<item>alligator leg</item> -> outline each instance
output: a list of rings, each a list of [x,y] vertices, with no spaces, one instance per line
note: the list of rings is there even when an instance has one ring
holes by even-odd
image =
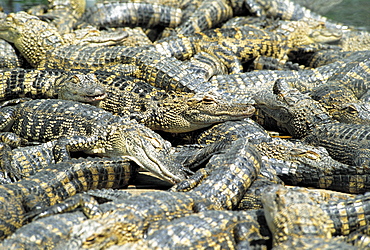
[[[65,137],[59,138],[55,145],[53,150],[54,154],[55,162],[57,163],[70,160],[71,158],[69,152],[83,151],[87,153],[91,153],[96,154],[101,153],[105,153],[105,149],[96,147],[96,145],[100,140],[101,139],[97,136],[88,137],[84,136],[67,136]]]
[[[75,195],[68,198],[62,202],[46,208],[38,207],[30,212],[26,215],[26,219],[31,219],[35,220],[46,217],[52,215],[66,212],[71,211],[79,207],[81,208],[85,215],[89,218],[93,218],[101,214],[101,212],[98,206],[98,202],[91,196],[83,193],[79,193]],[[28,205],[31,205],[30,201]],[[31,200],[33,199],[28,199]]]

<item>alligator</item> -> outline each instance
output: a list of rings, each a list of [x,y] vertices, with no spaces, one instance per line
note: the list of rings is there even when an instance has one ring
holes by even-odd
[[[0,244],[0,248],[19,249],[36,249],[40,248],[45,249],[55,249],[60,243],[64,243],[70,239],[70,231],[73,226],[78,225],[88,218],[83,211],[73,211],[66,213],[58,214],[32,221],[17,230],[3,241]],[[89,203],[92,208],[98,206],[95,200],[99,200],[99,204],[118,199],[126,199],[131,196],[127,191],[115,189],[95,189],[84,192],[91,196],[84,196],[84,202]]]
[[[131,27],[126,27],[122,28],[118,28],[115,30],[119,30],[127,34],[127,38],[126,36],[119,44],[116,45],[133,46],[133,47],[140,46],[148,46],[153,44],[149,37],[141,27],[129,28]]]
[[[0,143],[1,147],[1,151],[0,162],[2,177],[0,183],[2,184],[19,181],[22,178],[30,176],[34,174],[38,171],[47,167],[51,164],[55,164],[53,149],[56,143],[56,140],[37,145],[13,148],[12,150],[8,144],[4,143]]]
[[[295,51],[291,54],[290,55],[291,59],[299,64],[304,65],[308,68],[317,68],[321,66],[327,65],[334,62],[338,60],[343,60],[343,59],[353,55],[353,54],[357,54],[357,52],[347,51],[343,51],[339,48],[330,48],[332,49],[327,48],[329,49],[318,50],[320,51],[307,52],[303,54],[298,51]]]
[[[337,200],[327,201],[317,196],[312,196],[307,190],[300,188],[287,189],[285,186],[280,185],[268,188],[262,196],[266,220],[273,236],[274,245],[284,244],[285,241],[295,241],[294,238],[320,238],[333,240],[330,244],[335,244],[336,240],[332,236],[347,235],[360,227],[369,224],[368,195],[360,195],[344,200]],[[343,242],[338,242],[340,249],[356,249]],[[305,240],[306,244],[310,242]],[[324,241],[328,244],[330,242]]]
[[[108,27],[124,27],[128,26],[133,27],[137,27],[150,28],[158,26],[174,28],[180,24],[182,16],[182,12],[180,8],[177,8],[163,4],[140,2],[101,2],[89,7],[82,18],[86,22],[95,26],[107,28]],[[107,13],[111,13],[108,17]]]
[[[158,208],[161,202],[167,201],[166,192],[152,192],[143,194],[144,197],[133,197],[114,206],[119,210],[123,210],[123,205],[127,203],[129,207],[124,209],[127,212],[113,212],[100,220],[92,219],[83,221],[80,225],[75,225],[70,228],[71,232],[70,237],[66,242],[62,242],[54,249],[73,249],[80,248],[99,249],[106,248],[110,246],[125,247],[132,246],[143,248],[148,242],[152,245],[165,246],[172,248],[181,245],[185,248],[184,242],[191,250],[199,240],[203,238],[203,243],[199,242],[200,246],[205,247],[220,243],[225,241],[225,236],[234,238],[228,240],[230,245],[235,247],[235,245],[245,241],[254,246],[259,246],[270,245],[271,236],[266,224],[262,210],[248,211],[219,211],[215,210],[203,211],[195,213],[190,211],[180,216],[173,211],[173,203],[169,202],[162,204],[162,208]],[[136,219],[129,216],[134,208],[140,211],[146,211],[147,209],[137,203],[133,204],[134,199],[138,202],[143,202],[147,205],[152,205],[157,218],[147,217],[145,223],[137,223],[135,227],[131,227],[132,231],[129,231],[125,234],[130,224],[141,217],[146,217],[146,215],[135,215]],[[169,218],[162,218],[158,212],[169,209],[168,214]],[[141,230],[146,226],[145,237],[136,233],[135,230]],[[186,197],[184,201],[179,204],[179,208],[184,210],[184,204],[189,201]],[[175,193],[170,193],[169,196],[173,199],[182,199]],[[119,217],[113,218],[112,214],[118,214],[125,217],[126,221]],[[100,206],[103,211],[109,204],[107,203]],[[180,230],[184,233],[174,234],[172,230],[176,231]],[[177,241],[179,237],[183,239],[188,238],[188,240]],[[193,230],[197,227],[203,228],[203,230]],[[108,223],[109,228],[103,222]],[[152,200],[157,197],[157,201]],[[192,232],[186,232],[187,229]],[[220,224],[222,220],[224,223]]]
[[[266,91],[262,91],[256,94],[254,99],[256,102],[257,109],[266,115],[266,119],[272,119],[276,121],[280,130],[287,132],[295,138],[302,138],[311,133],[314,128],[322,124],[326,124],[335,123],[325,108],[319,103],[306,94],[303,94],[295,88],[291,88],[285,80],[277,80],[273,87],[273,92]]]
[[[60,47],[49,52],[48,59],[42,67],[51,68],[66,68],[73,69],[77,68],[88,69],[104,69],[109,70],[113,65],[113,71],[115,66],[123,64],[133,65],[139,69],[130,75],[143,80],[156,87],[167,90],[190,92],[204,92],[209,89],[204,75],[193,74],[192,65],[185,63],[172,57],[166,57],[154,51],[139,47],[114,46],[110,47],[96,47],[76,45],[71,45]]]
[[[203,146],[206,145],[211,145],[217,143],[223,147],[222,145],[230,145],[232,142],[242,138],[249,139],[261,139],[269,136],[268,132],[261,126],[255,121],[250,118],[246,118],[239,121],[228,121],[211,126],[211,127],[193,131],[187,133],[175,134],[163,134],[164,138],[170,141],[174,146],[191,144],[191,145],[195,144]],[[194,156],[190,156],[186,161],[190,163],[199,157]],[[179,156],[179,160],[188,154],[184,152]],[[207,152],[209,153],[213,152],[212,150]],[[204,157],[208,157],[205,154]],[[184,159],[180,160],[183,161]]]
[[[234,141],[241,138],[252,139],[256,139],[256,140],[264,138],[269,137],[268,132],[253,120],[249,118],[240,121],[230,121],[215,125],[208,129],[203,131],[200,131],[192,140],[197,143],[202,144],[209,144],[222,141],[225,142]]]
[[[247,190],[243,196],[239,203],[235,209],[238,210],[246,210],[246,211],[258,209],[262,209],[263,207],[261,199],[261,195],[268,186],[279,184],[284,184],[282,180],[278,177],[276,172],[274,168],[269,165],[271,165],[269,161],[271,159],[266,159],[266,157],[261,154],[262,162],[263,163],[259,174],[256,179]]]
[[[168,221],[194,213],[204,206],[210,209],[216,207],[212,204],[207,204],[204,198],[198,196],[185,193],[161,191],[154,191],[150,192],[146,192],[136,196],[121,200],[116,200],[103,204],[98,207],[101,213],[83,222],[75,228],[71,230],[70,243],[64,241],[65,248],[70,244],[76,249],[82,246],[86,248],[92,248],[103,244],[108,246],[112,244],[116,244],[121,245],[128,242],[136,241],[142,238],[145,232],[151,224],[161,220],[168,220]],[[63,212],[63,209],[70,210],[69,206],[73,205],[72,200],[78,205],[86,206],[81,204],[79,194],[66,200],[62,203],[40,210],[40,214],[33,213],[39,218]],[[71,204],[65,207],[64,204]]]
[[[222,0],[206,0],[200,2],[199,6],[192,12],[186,17],[188,18],[175,28],[175,34],[192,34],[195,32],[199,32],[205,30],[210,29],[216,26],[226,20],[232,17],[233,13],[232,9],[229,5],[228,1]]]
[[[344,123],[365,124],[369,124],[369,111],[368,102],[366,101],[359,100],[352,90],[342,85],[337,82],[329,82],[325,84],[315,88],[309,92],[310,96],[315,100],[320,102],[327,110],[332,118],[339,121]]]
[[[370,34],[368,31],[362,30],[352,30],[343,34],[345,35],[340,39],[339,44],[340,47],[345,51],[365,51],[370,49]]]
[[[169,221],[176,218],[186,216],[198,211],[213,210],[222,210],[234,208],[245,191],[258,173],[260,168],[261,163],[258,154],[245,142],[247,141],[242,139],[235,142],[231,147],[229,151],[237,151],[233,154],[239,158],[238,164],[232,163],[231,158],[228,153],[218,156],[214,156],[209,163],[216,166],[207,166],[209,174],[200,178],[205,180],[199,181],[199,178],[194,178],[188,182],[182,182],[177,186],[172,189],[172,192],[164,191],[156,191],[144,193],[122,201],[117,201],[110,205],[106,204],[106,208],[100,207],[102,214],[83,223],[78,228],[77,239],[72,238],[72,242],[76,242],[79,239],[85,246],[90,248],[102,243],[107,244],[112,241],[120,245],[127,242],[136,241],[142,238],[149,227],[153,227],[156,221],[163,220]],[[47,216],[67,210],[71,207],[74,207],[73,203],[66,200],[64,203],[57,204],[51,207],[42,209],[37,213],[37,218]],[[84,205],[79,203],[79,198],[75,198],[77,205]],[[220,165],[220,161],[225,164],[229,163],[230,165],[225,166]],[[193,183],[198,181],[199,184],[195,187]],[[205,172],[201,169],[198,176]],[[225,176],[229,176],[224,180],[220,179]],[[236,184],[233,180],[239,180]],[[243,155],[238,155],[243,151]],[[91,230],[93,226],[95,229]]]
[[[70,158],[68,151],[83,151],[87,153],[110,157],[124,155],[129,155],[136,158],[138,164],[162,178],[172,183],[178,182],[184,179],[186,175],[183,168],[173,161],[173,159],[168,154],[170,147],[170,143],[165,141],[158,135],[148,128],[134,121],[124,117],[116,116],[111,113],[90,105],[68,100],[46,99],[36,99],[13,106],[4,107],[2,129],[9,130],[18,136],[29,141],[46,142],[52,140],[59,139],[54,148],[54,154],[56,162],[66,160]]]
[[[7,249],[41,249],[50,250],[55,249],[55,245],[63,241],[67,241],[69,238],[69,229],[74,225],[78,225],[88,218],[81,211],[75,211],[77,212],[60,214],[54,216],[43,218],[25,225],[17,230],[11,235],[0,243],[0,248]],[[38,232],[36,236],[35,232]]]
[[[215,55],[226,65],[230,73],[239,73],[243,71],[242,63],[255,58],[260,55],[275,57],[281,59],[286,59],[288,51],[295,47],[320,42],[325,38],[325,42],[338,40],[342,35],[335,32],[329,32],[320,25],[321,29],[317,28],[317,23],[293,22],[287,24],[283,32],[270,32],[250,26],[246,26],[235,28],[225,28],[208,30],[203,32],[198,32],[187,35],[180,35],[168,37],[155,42],[155,50],[164,55],[169,56],[173,56],[181,60],[188,59],[196,53],[200,51],[204,51]],[[326,35],[316,35],[319,33]]]
[[[361,124],[330,123],[329,124],[318,126],[309,133],[303,140],[304,142],[312,145],[325,147],[329,153],[331,157],[345,164],[357,166],[369,166],[370,162],[370,151],[369,153],[370,145],[370,126]]]
[[[332,114],[333,118],[339,121],[344,123],[365,124],[369,125],[370,123],[370,109],[369,104],[370,103],[366,102],[356,101],[358,102],[349,102],[341,104]]]
[[[121,116],[126,116],[136,120],[140,123],[154,130],[158,130],[175,133],[181,133],[195,130],[210,126],[214,124],[230,120],[239,120],[251,116],[254,112],[254,107],[248,104],[234,104],[226,102],[218,95],[211,92],[204,93],[168,92],[155,88],[147,83],[134,78],[127,77],[123,78],[119,77],[108,83],[101,82],[106,87],[107,97],[99,102],[96,106]],[[110,80],[114,79],[111,76]]]
[[[270,165],[276,172],[275,174],[287,185],[303,186],[310,187],[319,188],[355,194],[361,194],[370,190],[370,180],[368,176],[369,171],[367,166],[353,166],[341,163],[335,160],[330,156],[325,148],[321,147],[316,147],[305,144],[298,140],[294,141],[286,140],[278,138],[269,138],[271,139],[255,143],[251,142],[257,149],[265,161],[265,163]]]
[[[16,68],[21,66],[23,61],[18,56],[16,51],[11,44],[6,41],[2,39],[0,39],[0,69],[5,68]]]
[[[246,191],[256,178],[261,168],[262,163],[259,155],[255,149],[248,144],[246,139],[240,139],[233,142],[223,153],[212,156],[204,168],[199,169],[194,175],[170,188],[170,191],[193,193],[206,198],[214,202],[220,207],[230,210],[236,207]],[[213,188],[217,188],[217,192],[210,192]]]
[[[357,55],[357,60],[351,61],[344,66],[340,72],[338,72],[329,79],[327,83],[328,84],[335,82],[339,85],[344,87],[352,91],[358,99],[366,101],[370,100],[369,93],[369,88],[368,83],[370,79],[370,72],[369,65],[370,67],[369,51],[361,51],[356,54],[354,53],[351,55]],[[352,75],[356,75],[355,77]]]
[[[322,16],[290,0],[246,0],[245,4],[248,10],[253,14],[259,16],[266,16],[272,18],[276,18],[284,20],[296,20],[309,21],[313,20],[323,22],[327,27],[331,27],[337,29],[343,30],[347,30],[351,27],[349,27],[340,23],[337,23]]]
[[[0,21],[0,38],[4,39],[11,43],[14,43],[15,46],[30,64],[34,67],[38,65],[42,60],[45,60],[45,55],[46,51],[65,44],[65,43],[61,35],[55,27],[41,20],[35,16],[29,15],[24,12],[20,12],[17,14],[9,14],[5,19]],[[29,39],[36,34],[44,34],[43,40],[39,39],[33,41]],[[37,58],[33,56],[35,51],[37,50],[36,54],[40,54]],[[24,32],[24,28],[29,29],[29,34]],[[29,27],[24,27],[25,23]]]
[[[175,217],[172,221],[166,219],[155,221],[151,221],[145,234],[150,238],[143,239],[120,246],[120,242],[122,238],[127,236],[121,235],[119,225],[106,232],[98,227],[103,225],[99,221],[87,220],[85,215],[80,211],[54,215],[34,221],[17,230],[15,233],[3,241],[0,246],[6,248],[19,249],[15,246],[22,248],[37,248],[41,246],[45,249],[78,249],[82,248],[97,249],[103,249],[111,247],[126,247],[132,244],[134,246],[141,246],[146,245],[148,239],[156,244],[161,245],[165,242],[176,244],[182,244],[189,241],[177,241],[175,237],[189,238],[192,245],[199,241],[202,234],[207,241],[203,243],[204,247],[211,246],[218,242],[226,242],[222,237],[229,236],[228,241],[231,246],[240,245],[242,243],[257,247],[265,247],[271,245],[271,235],[268,229],[263,214],[263,210],[258,210],[245,212],[235,211],[218,211],[214,210],[195,213],[179,217]],[[132,198],[148,204],[156,204],[153,209],[159,209],[158,204],[153,198],[166,200],[162,192],[155,194],[148,193],[144,194],[145,199]],[[199,227],[207,230],[206,231],[192,230],[188,233],[172,234],[170,232],[171,228],[184,231],[191,228],[190,225],[194,223]],[[99,206],[102,210],[113,206],[107,203]],[[162,209],[168,209],[172,212],[171,205],[162,205]],[[215,224],[221,226],[216,228]],[[39,234],[35,238],[35,233]],[[98,235],[99,231],[103,234]],[[163,237],[167,238],[164,242]],[[173,196],[173,198],[182,198]],[[59,224],[57,220],[61,220]],[[119,209],[122,208],[120,204]]]
[[[238,245],[242,243],[247,244],[249,248],[256,247],[266,248],[270,243],[270,235],[265,225],[257,220],[262,217],[261,210],[256,212],[234,211],[206,211],[193,214],[180,218],[175,219],[169,222],[165,221],[160,221],[154,230],[149,228],[146,238],[133,243],[126,244],[122,246],[123,248],[136,249],[153,249],[153,247],[160,249],[212,249],[218,247],[222,249],[237,249]]]
[[[3,239],[8,236],[27,222],[26,217],[26,213],[41,207],[53,205],[77,193],[91,189],[104,188],[117,188],[127,186],[129,182],[134,178],[135,172],[138,167],[132,157],[126,156],[111,158],[88,158],[74,159],[70,161],[56,164],[52,164],[32,176],[23,179],[15,183],[6,184],[0,185],[1,191],[2,202],[1,209],[0,238]]]
[[[316,146],[321,146],[326,148],[332,158],[345,164],[356,166],[368,166],[370,157],[369,146],[370,145],[369,138],[370,127],[362,124],[350,124],[340,123],[332,119],[322,105],[305,94],[301,93],[297,90],[288,86],[282,81],[277,81],[274,87],[274,94],[263,92],[255,98],[258,108],[262,110],[270,118],[276,120],[279,126],[293,136],[297,138],[301,138],[304,142]]]
[[[213,76],[209,81],[212,89],[222,95],[224,99],[233,102],[250,102],[250,98],[263,89],[267,90],[271,92],[274,84],[279,79],[286,81],[293,87],[302,92],[309,92],[314,88],[330,81],[340,81],[352,88],[357,92],[363,94],[366,89],[366,80],[368,77],[368,71],[366,65],[368,63],[369,51],[355,52],[346,58],[334,62],[314,69],[307,69],[298,71],[286,70],[261,70],[250,72],[246,72],[238,74],[222,75]],[[359,77],[356,76],[358,73]]]
[[[269,57],[262,56],[258,57],[250,64],[246,70],[246,71],[261,70],[302,70],[306,68],[302,65],[297,64],[299,63],[294,63],[290,61],[281,60],[276,58],[270,57]]]
[[[70,0],[66,1],[54,0],[49,0],[46,13],[39,15],[42,19],[51,20],[51,24],[55,26],[61,34],[65,34],[71,32],[78,21],[82,16],[85,11],[86,4],[86,0]]]
[[[10,70],[4,69],[0,71],[0,85],[1,87],[0,100],[8,100],[16,98],[27,97],[36,99],[39,98],[56,98],[73,100],[88,103],[95,103],[107,97],[104,86],[100,84],[98,80],[94,74],[85,74],[82,72],[67,72],[63,70],[50,70],[14,69]]]
[[[30,63],[34,67],[42,68],[75,69],[100,69],[125,64],[135,65],[139,70],[134,76],[142,79],[155,86],[169,90],[180,90],[189,92],[194,91],[200,88],[200,91],[208,89],[203,76],[193,75],[189,69],[190,65],[185,64],[175,58],[166,57],[154,51],[150,51],[144,48],[120,46],[105,46],[101,47],[78,45],[71,45],[66,42],[56,29],[36,17],[22,12],[15,14],[9,14],[5,21],[0,22],[0,38],[13,42],[20,52]]]
[[[55,98],[78,101],[94,105],[118,115],[129,117],[153,129],[179,133],[205,127],[228,120],[238,120],[252,115],[254,111],[253,106],[241,104],[231,104],[224,102],[221,97],[211,93],[198,93],[200,94],[176,92],[167,93],[152,86],[147,83],[135,78],[100,70],[95,71],[85,70],[64,71],[60,70],[20,70],[0,70],[0,85],[4,92],[0,96],[0,100],[8,100],[13,98],[28,97],[35,99],[40,98]]]

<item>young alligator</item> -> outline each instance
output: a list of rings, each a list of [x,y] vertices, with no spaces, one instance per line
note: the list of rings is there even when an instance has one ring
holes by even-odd
[[[125,156],[108,159],[97,158],[77,159],[66,162],[56,164],[52,164],[31,177],[25,178],[15,183],[0,185],[1,206],[0,213],[0,238],[3,239],[12,233],[26,223],[25,215],[27,211],[31,211],[41,207],[53,205],[77,193],[91,189],[104,188],[117,188],[126,186],[133,177],[137,167],[136,163],[132,163],[133,158]]]
[[[211,92],[198,94],[182,92],[166,92],[152,86],[147,83],[137,79],[129,77],[121,78],[110,77],[109,80],[115,79],[111,82],[107,83],[103,81],[102,84],[106,86],[107,98],[99,102],[96,106],[121,116],[127,116],[154,130],[159,130],[176,133],[181,133],[195,130],[210,126],[214,124],[230,120],[239,120],[251,116],[255,110],[253,106],[246,104],[233,104],[225,101],[218,95]]]
[[[194,12],[191,12],[185,21],[182,22],[179,26],[175,28],[175,34],[193,34],[194,32],[198,32],[212,28],[233,16],[232,8],[229,6],[229,2],[224,0],[206,0],[204,1],[200,1],[199,5]]]
[[[63,70],[30,70],[22,69],[6,70],[0,70],[0,100],[8,100],[21,97],[40,98],[55,98],[73,100],[88,103],[94,103],[106,98],[106,91],[103,85],[101,85],[94,74],[85,74],[82,72],[67,72]]]
[[[180,24],[182,16],[182,12],[180,8],[177,8],[163,4],[159,4],[147,2],[100,2],[102,3],[97,3],[93,6],[87,9],[82,19],[95,26],[107,28],[108,27],[127,27],[125,26],[136,27],[151,28],[156,26],[169,27],[174,28]]]
[[[104,209],[100,207],[103,212],[100,216],[88,220],[81,224],[72,242],[79,242],[90,248],[102,243],[107,244],[114,242],[120,245],[124,243],[138,240],[142,238],[149,227],[153,227],[156,221],[163,220],[169,221],[176,218],[186,216],[198,211],[209,210],[217,210],[230,209],[236,206],[245,191],[257,175],[261,167],[261,161],[259,156],[254,149],[249,146],[244,139],[240,139],[231,146],[229,152],[233,152],[233,157],[230,157],[228,153],[215,157],[210,161],[206,171],[201,170],[197,176],[188,182],[181,183],[173,190],[184,191],[188,192],[148,192],[135,197],[108,205]],[[71,203],[66,206],[62,203],[49,208],[42,209],[39,216],[45,216],[68,209]],[[231,158],[238,157],[237,163],[233,163]],[[228,178],[222,179],[225,175]]]
[[[91,248],[116,244],[121,245],[128,242],[136,241],[144,237],[144,234],[149,226],[160,220],[165,220],[170,221],[177,218],[192,214],[198,211],[201,206],[205,204],[205,199],[195,195],[163,191],[152,191],[128,198],[107,203],[97,207],[102,212],[76,226],[72,231],[70,237],[70,241],[65,243],[65,247],[71,244],[74,249],[83,247]],[[70,210],[70,207],[75,201],[75,205],[90,206],[91,203],[81,203],[81,198],[77,195],[64,202],[42,210],[39,216],[45,216]],[[214,208],[213,204],[207,204],[206,207]]]
[[[255,98],[258,107],[271,118],[275,120],[279,126],[296,138],[303,138],[303,142],[317,146],[321,146],[325,147],[334,159],[346,164],[356,166],[369,166],[370,152],[369,153],[370,144],[370,127],[362,124],[348,124],[340,123],[332,119],[322,105],[308,96],[299,92],[298,90],[289,88],[285,82],[277,81],[274,87],[275,94],[263,92]]]
[[[252,115],[254,111],[253,106],[240,104],[232,104],[224,101],[217,95],[210,93],[197,94],[178,92],[167,93],[154,87],[143,81],[129,76],[123,77],[114,73],[98,70],[91,74],[89,70],[76,70],[67,72],[62,70],[20,70],[0,70],[0,89],[4,89],[0,96],[0,100],[7,100],[20,97],[43,98],[55,98],[78,101],[92,104],[115,114],[129,117],[153,129],[179,133],[209,126],[213,124],[229,120],[238,120]]]
[[[71,32],[79,19],[80,19],[85,11],[86,4],[86,0],[68,0],[64,1],[56,0],[49,0],[46,14],[37,15],[44,19],[50,19],[51,24],[55,26],[61,34],[63,34]]]
[[[122,246],[123,248],[134,249],[161,249],[235,249],[266,248],[270,245],[270,234],[267,229],[261,210],[255,211],[205,211],[172,220],[173,221],[159,221],[154,228],[149,227],[146,238],[138,241],[138,242],[126,244]]]
[[[0,181],[1,184],[3,184],[17,181],[23,178],[34,174],[38,171],[47,167],[52,164],[55,164],[53,149],[57,141],[55,140],[38,145],[22,147],[18,147],[13,149],[6,143],[0,143],[1,146],[0,161],[1,172],[3,176]]]
[[[28,60],[33,67],[45,68],[72,69],[99,69],[119,66],[122,64],[134,65],[139,70],[135,74],[135,76],[142,79],[155,86],[169,90],[180,90],[190,92],[200,89],[200,90],[207,89],[204,76],[195,75],[190,69],[190,65],[183,63],[175,58],[170,57],[166,57],[154,51],[149,51],[145,48],[141,48],[121,46],[105,46],[99,47],[79,45],[71,45],[50,25],[34,16],[29,15],[23,12],[15,14],[9,14],[7,18],[0,23],[0,38],[7,40],[15,45],[23,56]]]
[[[307,135],[317,126],[321,124],[335,123],[325,108],[318,102],[314,100],[307,94],[303,94],[295,88],[291,88],[285,80],[277,80],[273,87],[273,92],[267,91],[262,91],[256,94],[254,99],[259,111],[268,117],[262,123],[268,123],[268,118],[275,120],[280,130],[287,132],[295,138],[302,138]]]
[[[335,160],[330,156],[325,148],[321,147],[316,147],[303,143],[299,140],[295,141],[286,140],[278,138],[272,138],[259,142],[251,142],[257,149],[263,158],[265,163],[270,165],[276,172],[275,174],[287,185],[305,186],[356,194],[366,193],[370,187],[369,170],[367,166],[353,166],[341,163]]]
[[[258,16],[264,16],[286,20],[297,20],[308,21],[313,20],[323,22],[326,26],[338,29],[342,29],[345,30],[349,27],[329,20],[325,17],[313,12],[306,8],[290,0],[246,0],[245,4],[250,12]]]
[[[333,236],[338,235],[348,235],[350,231],[354,231],[355,228],[369,223],[368,197],[360,195],[346,200],[339,200],[328,202],[316,195],[312,195],[306,190],[301,188],[289,189],[281,185],[268,188],[262,196],[266,220],[273,236],[273,245],[276,246],[282,245],[277,249],[289,249],[289,246],[295,248],[302,245],[306,248],[322,249],[326,245],[325,249],[331,249],[334,247],[341,249],[358,249],[347,244],[339,239],[336,240]],[[362,221],[357,219],[362,217]],[[329,244],[331,248],[327,248]]]
[[[177,184],[169,189],[172,191],[179,191],[193,193],[206,198],[212,201],[220,207],[231,210],[235,208],[238,204],[246,191],[256,178],[260,171],[262,164],[260,156],[255,148],[250,146],[247,142],[247,140],[243,138],[230,143],[230,147],[221,154],[212,156],[206,166],[198,171],[188,179]],[[217,187],[218,192],[211,192],[209,191]]]
[[[249,26],[245,26],[237,28],[232,28],[214,29],[187,35],[172,36],[155,42],[155,49],[160,53],[167,56],[173,56],[181,60],[188,59],[199,51],[204,51],[216,55],[229,69],[229,73],[239,73],[243,71],[242,63],[255,58],[261,55],[275,57],[281,59],[285,59],[289,50],[302,45],[311,44],[317,42],[321,42],[323,36],[317,36],[317,33],[329,32],[323,28],[323,32],[315,25],[303,22],[288,23],[286,29],[294,30],[286,35],[278,32],[270,32]],[[326,36],[326,41],[337,40],[342,36],[332,31],[330,36]]]
[[[23,61],[18,56],[16,51],[11,44],[6,41],[2,39],[0,39],[0,69],[5,68],[16,68],[21,66]]]
[[[262,70],[237,74],[223,75],[213,76],[210,80],[210,84],[215,91],[221,94],[225,100],[233,102],[250,102],[250,98],[263,89],[267,90],[271,92],[274,84],[279,79],[284,80],[289,83],[292,87],[296,88],[302,92],[307,92],[330,81],[339,81],[341,80],[355,90],[363,94],[366,89],[366,80],[368,76],[367,66],[362,67],[363,63],[368,63],[369,51],[357,52],[348,57],[314,69],[309,69],[297,71],[286,70],[282,71],[272,70]],[[356,77],[358,75],[363,77]]]
[[[49,99],[42,99],[40,100],[32,100],[18,105],[3,108],[3,118],[1,126],[2,129],[9,130],[20,137],[30,141],[46,142],[55,139],[59,139],[54,149],[55,158],[57,162],[65,159],[69,159],[69,155],[67,151],[84,151],[91,154],[97,154],[110,157],[124,155],[130,155],[137,159],[138,164],[162,178],[172,183],[180,181],[185,178],[184,170],[177,164],[173,160],[168,154],[171,145],[151,130],[133,120],[117,116],[111,113],[90,105],[72,101]]]
[[[163,220],[153,221],[148,217],[149,222],[148,229],[145,233],[154,244],[162,245],[163,243],[180,245],[184,245],[184,240],[178,241],[179,235],[188,241],[194,242],[191,245],[198,243],[204,247],[209,247],[219,242],[225,242],[225,236],[228,236],[228,243],[232,246],[243,244],[258,247],[264,247],[270,245],[271,235],[269,231],[263,214],[263,210],[259,210],[243,212],[237,211],[218,211],[214,210],[195,213],[174,218],[173,220],[164,218]],[[119,230],[119,225],[106,232],[99,229],[100,221],[86,221],[86,216],[80,211],[54,215],[31,222],[19,229],[12,235],[0,243],[0,247],[12,249],[23,249],[44,247],[42,249],[59,249],[67,250],[87,248],[92,249],[102,249],[110,247],[125,247],[129,245],[120,246],[120,240],[122,237]],[[143,202],[149,205],[153,205],[153,209],[158,209],[159,201],[168,201],[165,197],[166,193],[159,192],[155,195],[150,193],[143,194],[145,198],[132,198],[124,197],[113,200],[113,204],[106,203],[99,206],[99,209],[103,211],[109,208],[113,209],[115,204],[126,203],[130,206],[129,199]],[[127,244],[137,245],[141,246],[146,244],[148,238]],[[172,228],[176,230],[190,230],[192,232],[171,234]],[[169,212],[172,212],[171,205],[162,205],[162,209],[170,209]],[[170,195],[174,199],[181,199],[181,196]],[[195,226],[205,230],[191,230]],[[203,244],[202,239],[208,239]],[[96,233],[89,237],[94,230]],[[154,198],[159,199],[155,203]],[[195,223],[193,227],[189,225]],[[103,234],[98,235],[99,231]],[[133,209],[138,206],[132,206]],[[172,213],[168,215],[172,217]],[[220,228],[214,224],[221,226]],[[120,209],[121,205],[117,207]]]

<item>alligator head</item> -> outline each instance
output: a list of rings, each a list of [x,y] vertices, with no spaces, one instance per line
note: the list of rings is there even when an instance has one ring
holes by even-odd
[[[151,118],[142,123],[155,130],[161,130],[166,132],[179,133],[192,131],[210,126],[217,123],[233,120],[240,120],[252,116],[255,110],[253,106],[249,104],[240,104],[227,102],[214,93],[203,93],[193,94],[185,93],[179,94],[173,93],[159,103],[154,109],[152,109],[155,114],[151,115]]]
[[[63,40],[56,28],[41,20],[37,16],[30,15],[25,12],[10,13],[6,18],[0,21],[0,38],[12,43],[16,46],[16,47],[32,66],[36,67],[45,59],[47,51],[55,48],[64,44]]]
[[[73,74],[72,76],[68,75],[66,79],[61,79],[56,85],[58,96],[59,99],[70,100],[78,101],[91,104],[97,106],[99,102],[107,97],[105,88],[99,81],[94,74]]]

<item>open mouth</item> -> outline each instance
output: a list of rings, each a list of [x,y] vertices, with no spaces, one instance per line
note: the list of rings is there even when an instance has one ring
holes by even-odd
[[[83,96],[84,100],[87,102],[92,102],[104,100],[107,96],[107,94],[106,93],[102,93],[104,94],[90,95],[92,96],[88,95]]]

